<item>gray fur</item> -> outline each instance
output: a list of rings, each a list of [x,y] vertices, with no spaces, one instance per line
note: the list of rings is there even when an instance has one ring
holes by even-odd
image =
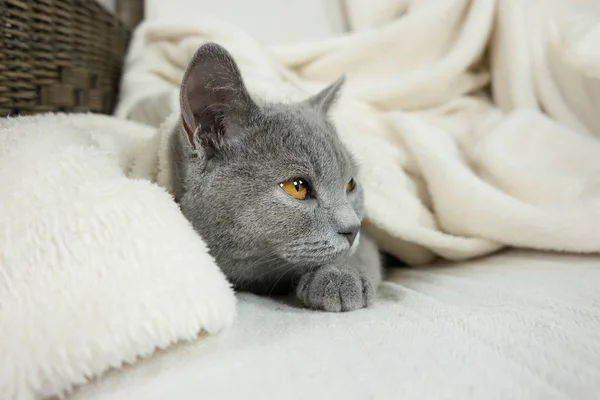
[[[220,267],[237,289],[269,294],[295,292],[305,306],[330,311],[354,310],[368,305],[380,280],[380,262],[377,249],[364,235],[352,246],[344,233],[359,229],[363,213],[363,190],[357,181],[355,190],[347,193],[345,186],[357,173],[356,164],[340,140],[326,113],[334,101],[343,82],[343,78],[308,100],[293,104],[258,104],[247,92],[236,64],[224,48],[212,43],[203,46],[197,51],[184,77],[181,92],[182,119],[170,143],[175,196],[183,213],[206,242]],[[310,181],[315,197],[298,201],[283,190],[278,183],[294,177],[300,177]]]

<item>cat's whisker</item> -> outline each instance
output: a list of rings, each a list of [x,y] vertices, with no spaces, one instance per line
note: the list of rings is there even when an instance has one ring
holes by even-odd
[[[274,252],[270,252],[272,253],[267,253],[267,257],[268,257],[266,260],[262,259],[259,260],[254,262],[250,262],[246,265],[241,273],[236,279],[233,285],[234,285],[235,288],[245,275],[246,273],[251,272],[253,268],[262,264],[272,262],[278,259],[278,255]]]
[[[282,264],[272,269],[270,269],[257,276],[256,278],[259,278],[267,274],[273,273],[273,272],[278,270],[287,266],[286,264]]]
[[[234,287],[237,287],[239,283],[247,272],[249,272],[258,264],[250,262],[246,264],[242,271],[237,277],[234,283],[233,284]]]
[[[292,266],[283,273],[277,280],[273,285],[273,286],[269,293],[269,296],[271,296],[273,291],[276,287],[279,281],[289,272],[294,269],[295,269],[295,266]]]

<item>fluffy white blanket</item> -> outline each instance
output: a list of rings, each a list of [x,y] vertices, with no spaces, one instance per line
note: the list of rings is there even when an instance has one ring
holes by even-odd
[[[205,41],[216,41],[229,49],[236,58],[252,93],[273,100],[293,100],[315,91],[346,73],[349,79],[334,117],[342,137],[362,163],[360,178],[367,191],[366,209],[369,229],[384,249],[412,264],[427,263],[437,256],[456,261],[486,254],[506,246],[593,253],[600,250],[600,143],[600,113],[600,74],[600,19],[592,0],[406,0],[346,1],[351,34],[324,41],[266,49],[238,28],[212,20],[203,21],[197,12],[189,12],[189,23],[184,19],[146,22],[138,28],[128,57],[118,116],[157,125],[177,106],[177,91],[184,69],[194,51]]]
[[[153,144],[154,129],[131,122],[109,117],[86,115],[44,115],[0,120],[0,398],[26,400],[57,396],[111,368],[118,368],[179,341],[196,339],[200,333],[213,334],[230,325],[235,315],[235,298],[224,276],[214,262],[201,238],[194,231],[166,190],[146,180],[127,179],[125,172],[135,169],[142,176],[146,150]],[[156,164],[145,173],[154,175]]]

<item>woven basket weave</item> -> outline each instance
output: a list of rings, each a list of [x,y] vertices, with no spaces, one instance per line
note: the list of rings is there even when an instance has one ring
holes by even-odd
[[[121,69],[129,38],[129,31],[117,19],[94,0],[0,0],[0,116],[20,114],[31,114],[50,111],[111,113],[116,100]]]

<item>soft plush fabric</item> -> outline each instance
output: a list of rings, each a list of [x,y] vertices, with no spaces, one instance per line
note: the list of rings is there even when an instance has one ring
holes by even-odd
[[[154,135],[154,129],[116,118],[87,115],[43,115],[45,116],[0,119],[0,399],[34,399],[61,394],[112,368],[117,368],[180,341],[197,340],[200,334],[215,334],[232,323],[235,313],[235,298],[228,283],[210,255],[201,238],[196,234],[166,190],[148,181],[128,179],[125,174],[136,162]]]
[[[229,49],[238,61],[251,92],[274,101],[300,99],[347,73],[348,83],[333,116],[342,137],[361,162],[360,180],[366,190],[367,227],[384,249],[412,264],[428,263],[437,256],[456,261],[488,254],[505,246],[576,252],[600,251],[600,140],[599,102],[600,92],[598,46],[600,19],[591,0],[496,0],[381,0],[372,2],[346,1],[351,34],[317,42],[267,48],[236,27],[211,19],[203,21],[201,12],[188,9],[177,20],[157,18],[141,25],[135,34],[126,67],[117,115],[157,125],[177,106],[178,85],[192,53],[205,41],[216,41]],[[484,89],[491,83],[491,96]]]
[[[99,381],[76,392],[70,400],[255,399],[397,399],[412,400],[435,399],[476,399],[495,400],[518,399],[597,399],[600,392],[600,280],[600,261],[599,257],[571,256],[522,252],[508,252],[466,263],[447,264],[421,269],[393,271],[373,308],[342,314],[319,313],[296,308],[279,299],[274,300],[248,295],[240,296],[236,324],[222,335],[190,345],[183,345],[120,371],[113,371]]]

